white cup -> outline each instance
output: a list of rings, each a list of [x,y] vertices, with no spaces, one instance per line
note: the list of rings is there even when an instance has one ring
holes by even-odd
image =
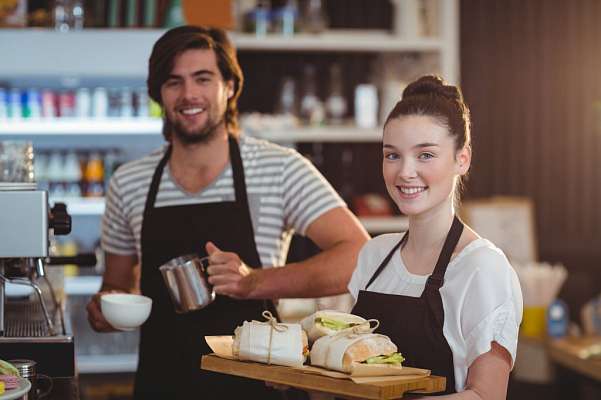
[[[101,296],[101,310],[105,318],[114,328],[125,331],[131,331],[143,324],[149,317],[152,305],[152,300],[148,297],[140,295],[123,293],[109,293]]]

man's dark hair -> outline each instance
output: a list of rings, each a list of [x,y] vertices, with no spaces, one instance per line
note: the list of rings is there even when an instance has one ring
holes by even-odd
[[[212,49],[216,55],[218,68],[225,81],[233,81],[233,95],[228,100],[225,115],[225,120],[228,131],[235,134],[238,130],[238,117],[237,101],[243,88],[243,74],[237,59],[235,48],[223,30],[215,28],[208,28],[197,26],[181,26],[168,31],[160,37],[153,47],[149,62],[149,68],[147,82],[149,96],[155,101],[162,106],[161,87],[168,79],[173,68],[175,58],[186,50],[195,49]],[[163,134],[167,140],[170,140],[170,129],[164,129]]]

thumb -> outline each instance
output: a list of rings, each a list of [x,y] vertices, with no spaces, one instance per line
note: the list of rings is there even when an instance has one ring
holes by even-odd
[[[217,252],[221,252],[221,250],[214,244],[210,241],[208,241],[205,246],[205,248],[209,256],[210,256]]]

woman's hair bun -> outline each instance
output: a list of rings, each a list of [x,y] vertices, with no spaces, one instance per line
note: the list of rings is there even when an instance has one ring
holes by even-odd
[[[450,100],[463,102],[463,99],[461,93],[456,86],[447,85],[445,81],[441,77],[434,75],[425,75],[408,85],[403,92],[403,99],[413,96],[425,95],[440,96]]]

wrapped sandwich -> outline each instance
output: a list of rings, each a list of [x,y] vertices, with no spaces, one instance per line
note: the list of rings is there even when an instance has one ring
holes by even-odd
[[[370,327],[369,322],[360,316],[331,310],[324,310],[322,311],[318,311],[302,320],[301,324],[304,330],[308,332],[308,336],[311,343],[323,336],[336,334],[343,330],[355,327],[357,329],[361,332],[370,332]]]
[[[266,322],[252,321],[246,321],[234,331],[233,356],[241,360],[247,360],[270,364],[298,367],[303,365],[309,352],[307,336],[299,324],[278,323],[269,311],[265,311],[263,315],[267,320]]]
[[[356,364],[375,365],[400,366],[404,359],[398,351],[397,347],[387,336],[378,334],[368,333],[362,333],[358,334],[350,333],[347,334],[343,333],[330,336],[324,336],[315,341],[310,352],[311,365],[322,367],[347,373],[352,373]]]

